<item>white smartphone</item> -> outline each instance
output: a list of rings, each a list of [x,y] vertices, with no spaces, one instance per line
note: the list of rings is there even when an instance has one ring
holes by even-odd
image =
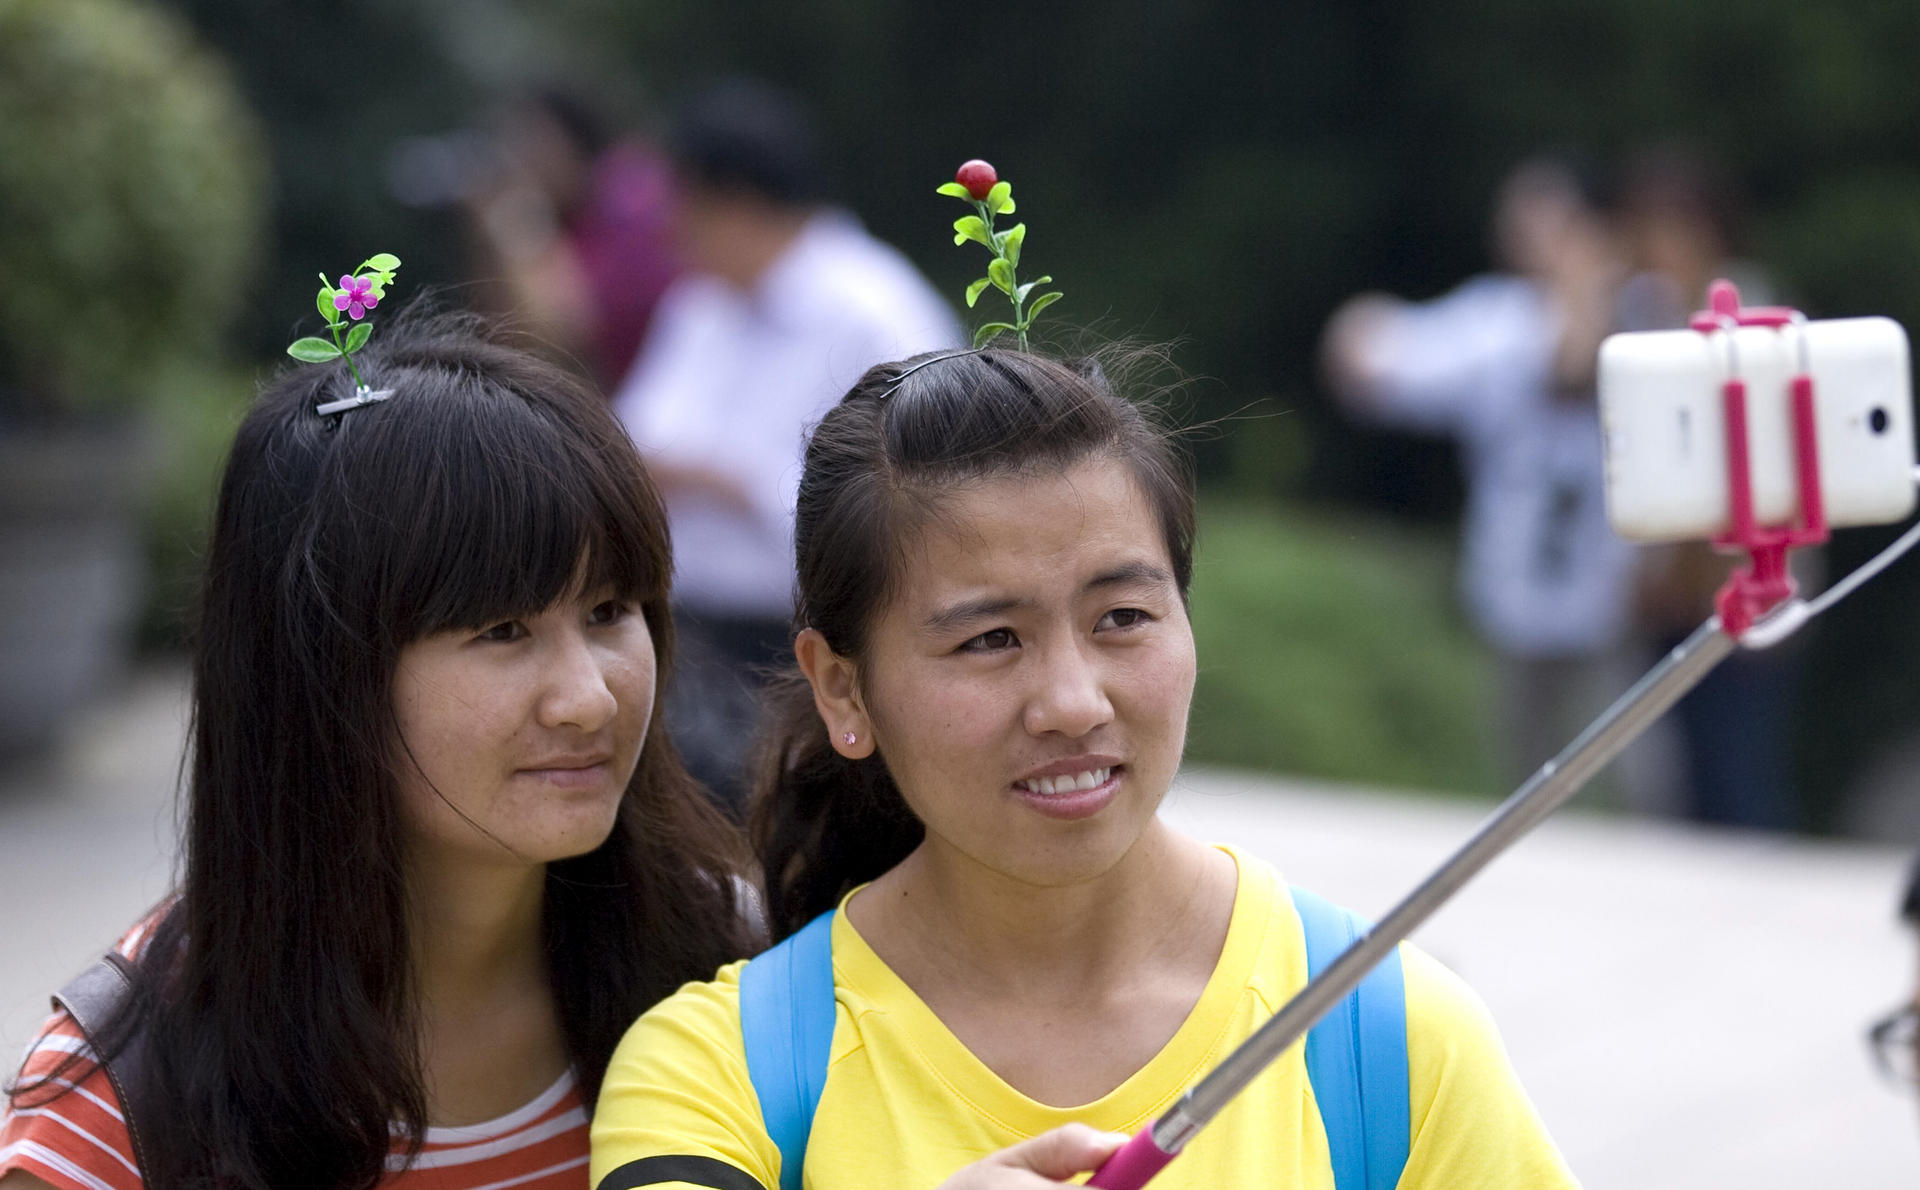
[[[1741,327],[1732,336],[1740,376],[1746,381],[1752,488],[1756,519],[1762,525],[1788,524],[1799,515],[1789,383],[1800,369],[1797,337],[1802,334],[1814,384],[1817,455],[1826,517],[1834,527],[1892,522],[1906,518],[1915,506],[1915,455],[1908,341],[1902,326],[1886,317],[1810,321],[1788,328]],[[1731,529],[1723,387],[1731,369],[1726,335],[1676,330],[1615,334],[1601,344],[1597,392],[1604,439],[1607,513],[1615,532],[1631,540],[1654,542],[1708,539]]]

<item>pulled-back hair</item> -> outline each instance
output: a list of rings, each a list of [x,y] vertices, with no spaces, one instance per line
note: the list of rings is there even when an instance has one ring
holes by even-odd
[[[556,367],[494,340],[470,317],[417,315],[393,321],[357,360],[369,386],[394,392],[388,401],[323,419],[315,404],[351,395],[353,383],[343,365],[295,367],[268,383],[237,433],[219,494],[194,655],[194,704],[182,881],[137,965],[136,997],[107,1031],[106,1051],[137,1044],[140,1075],[132,1088],[151,1186],[367,1187],[382,1176],[396,1123],[418,1144],[428,1123],[408,936],[408,897],[392,686],[399,651],[422,636],[536,615],[586,582],[607,585],[642,608],[662,676],[671,669],[670,558],[664,508],[633,447],[601,399]],[[548,973],[569,1057],[589,1105],[625,1027],[661,996],[751,949],[735,905],[741,860],[732,832],[686,773],[655,713],[610,837],[591,853],[548,864],[542,930]]]
[[[940,357],[930,354],[872,368],[816,426],[809,437],[798,491],[795,529],[797,626],[818,630],[835,653],[860,664],[871,630],[897,589],[908,550],[926,524],[942,515],[942,497],[958,487],[990,478],[1058,470],[1084,460],[1112,459],[1128,468],[1157,518],[1182,598],[1191,586],[1194,503],[1190,466],[1170,435],[1140,406],[1115,392],[1098,363],[1071,365],[1031,353],[992,349]],[[852,761],[833,750],[805,679],[795,670],[771,685],[769,726],[756,761],[752,831],[767,883],[769,925],[775,940],[791,934],[858,884],[875,878],[908,856],[924,835],[879,754]]]

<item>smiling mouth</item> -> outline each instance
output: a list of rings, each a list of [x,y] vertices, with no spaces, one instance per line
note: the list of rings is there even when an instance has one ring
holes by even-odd
[[[1016,787],[1031,793],[1048,796],[1091,790],[1106,783],[1114,771],[1113,767],[1102,767],[1057,776],[1032,778],[1015,782]]]

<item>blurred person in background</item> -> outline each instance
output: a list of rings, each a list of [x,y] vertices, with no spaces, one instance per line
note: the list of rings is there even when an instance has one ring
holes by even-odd
[[[792,511],[803,432],[873,364],[960,343],[961,331],[951,309],[900,253],[870,236],[850,213],[827,204],[817,133],[795,100],[757,81],[729,80],[693,94],[672,119],[668,140],[676,193],[673,226],[688,271],[667,291],[636,366],[617,392],[616,409],[641,447],[667,501],[677,556],[676,611],[686,641],[668,713],[677,743],[693,769],[726,805],[737,808],[743,799],[746,756],[757,723],[759,671],[787,654],[792,612]]]
[[[1372,293],[1351,299],[1333,315],[1323,339],[1323,357],[1332,386],[1356,415],[1385,424],[1453,436],[1460,443],[1468,488],[1460,582],[1468,617],[1499,658],[1503,772],[1516,783],[1560,750],[1627,682],[1625,646],[1632,606],[1634,551],[1606,524],[1595,373],[1598,344],[1617,327],[1617,299],[1628,268],[1609,217],[1609,200],[1597,172],[1574,160],[1543,157],[1521,163],[1499,186],[1493,221],[1493,249],[1502,271],[1474,277],[1444,296],[1421,304]]]
[[[440,147],[483,158],[464,166],[473,176],[449,178],[464,211],[485,305],[549,346],[557,359],[585,369],[603,392],[611,393],[633,363],[660,298],[680,268],[670,241],[670,179],[665,159],[638,137],[612,135],[608,121],[587,97],[563,86],[549,85],[527,88],[502,104],[478,147],[470,139],[415,143],[414,174],[449,156],[420,152]]]
[[[1868,1032],[1868,1042],[1878,1069],[1891,1082],[1909,1092],[1920,1087],[1920,979],[1902,1004],[1871,1025]],[[1899,907],[1899,918],[1909,927],[1920,930],[1920,856],[1916,856],[1909,866],[1907,879]]]
[[[1799,810],[1791,782],[1789,717],[1804,642],[1794,639],[1767,650],[1736,650],[1678,703],[1674,714],[1683,765],[1672,806],[1660,807],[1703,823],[1781,830],[1795,827]],[[1736,203],[1731,182],[1702,152],[1676,142],[1651,146],[1632,156],[1625,171],[1622,202],[1623,224],[1636,272],[1623,291],[1624,330],[1683,328],[1693,311],[1705,308],[1708,285],[1721,277],[1736,282],[1744,305],[1765,305],[1774,300],[1773,287],[1763,270],[1735,255]],[[1741,559],[1701,542],[1644,548],[1638,594],[1639,621],[1650,656],[1668,652],[1712,613],[1715,594]],[[1793,568],[1803,587],[1819,577],[1816,551],[1795,551]]]

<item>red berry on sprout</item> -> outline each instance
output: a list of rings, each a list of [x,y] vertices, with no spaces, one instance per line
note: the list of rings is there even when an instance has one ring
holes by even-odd
[[[966,189],[974,200],[985,200],[993,187],[999,180],[993,166],[984,160],[973,159],[964,163],[956,172],[955,181]]]

